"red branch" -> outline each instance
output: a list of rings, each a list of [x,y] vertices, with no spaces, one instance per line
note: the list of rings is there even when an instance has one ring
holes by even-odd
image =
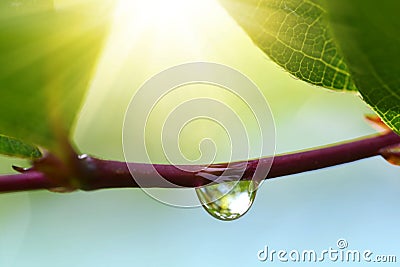
[[[198,175],[198,171],[188,171],[188,169],[197,170],[203,168],[202,173],[207,172],[215,176],[220,176],[228,165],[227,163],[210,165],[204,169],[204,166],[178,166],[158,164],[130,163],[103,160],[92,157],[86,157],[80,160],[79,173],[80,188],[84,190],[91,190],[107,188],[139,187],[129,172],[128,166],[136,169],[135,175],[145,179],[146,183],[140,187],[169,187],[154,180],[155,175],[160,175],[165,179],[175,185],[189,187],[196,187],[209,184],[210,180]],[[388,132],[383,134],[368,137],[343,143],[296,153],[275,156],[270,171],[265,179],[277,177],[309,171],[354,161],[374,156],[380,155],[383,148],[393,145],[400,144],[400,136],[393,132]],[[0,176],[0,192],[6,192],[45,189],[49,189],[62,186],[56,183],[55,180],[38,171],[32,170],[19,174]],[[232,165],[244,163],[246,167],[241,179],[246,180],[251,179],[258,164],[270,163],[273,158],[262,158],[241,162],[236,162]]]

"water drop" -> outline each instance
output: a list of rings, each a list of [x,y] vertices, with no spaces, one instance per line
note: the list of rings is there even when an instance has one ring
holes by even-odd
[[[197,188],[195,189],[200,202],[205,210],[214,217],[220,220],[229,221],[237,219],[241,217],[249,210],[253,203],[255,198],[256,192],[253,181],[236,181],[232,182],[228,182]]]

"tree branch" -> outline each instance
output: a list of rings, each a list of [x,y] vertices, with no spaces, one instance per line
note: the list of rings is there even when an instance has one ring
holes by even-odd
[[[227,163],[204,166],[178,166],[159,164],[129,163],[114,161],[103,160],[87,156],[89,157],[80,157],[79,165],[76,169],[78,174],[79,188],[83,190],[93,190],[107,188],[139,187],[129,172],[128,166],[136,169],[136,175],[146,179],[146,184],[140,187],[169,187],[158,184],[152,179],[156,175],[160,175],[173,184],[186,187],[196,187],[206,185],[213,181],[199,175],[197,171],[187,171],[203,168],[202,172],[209,173],[218,177],[228,167]],[[329,146],[296,153],[274,156],[270,171],[265,179],[284,176],[323,168],[354,161],[374,156],[381,155],[382,149],[393,145],[400,144],[400,136],[393,132],[387,132],[383,134],[363,138]],[[53,179],[33,168],[20,174],[0,176],[0,192],[6,192],[56,188],[64,186],[56,183],[57,179]],[[245,163],[246,167],[241,179],[246,180],[251,179],[258,164],[270,164],[273,158],[262,158],[241,162],[232,163],[239,165]]]

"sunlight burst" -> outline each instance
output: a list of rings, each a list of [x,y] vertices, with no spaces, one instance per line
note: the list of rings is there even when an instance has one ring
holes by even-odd
[[[115,11],[114,31],[119,33],[124,36],[124,43],[129,43],[132,45],[145,36],[153,39],[152,46],[163,46],[167,41],[171,46],[171,39],[178,45],[183,42],[192,47],[196,47],[196,29],[203,27],[209,22],[207,18],[215,9],[217,3],[212,0],[205,0],[201,1],[193,0],[155,0],[151,1],[141,0],[120,0]]]

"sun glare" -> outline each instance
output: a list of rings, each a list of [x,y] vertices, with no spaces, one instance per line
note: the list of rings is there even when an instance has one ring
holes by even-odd
[[[170,65],[185,61],[189,58],[193,60],[202,60],[206,52],[204,48],[204,44],[213,28],[214,30],[221,17],[222,10],[216,0],[128,0],[117,0],[117,5],[115,9],[114,17],[108,41],[102,56],[100,68],[107,68],[107,77],[111,77],[106,81],[101,81],[112,83],[112,79],[116,76],[127,59],[131,57],[134,52],[142,64],[142,70],[149,66],[164,66],[164,63]]]
[[[136,28],[137,26],[144,27],[164,26],[169,27],[181,27],[181,23],[188,19],[191,12],[194,11],[192,2],[196,2],[198,1],[178,0],[171,0],[167,1],[163,0],[154,0],[150,1],[144,0],[120,0],[116,9],[116,20],[120,17],[124,17],[130,21],[125,25],[130,27],[132,26]]]
[[[206,61],[213,57],[219,43],[228,39],[225,34],[229,34],[228,25],[234,25],[225,11],[216,0],[117,0],[108,39],[98,63],[96,74],[93,79],[84,109],[89,120],[98,116],[105,104],[110,105],[113,99],[118,99],[116,106],[120,106],[123,114],[125,107],[120,103],[131,98],[135,90],[147,79],[153,75],[169,67],[190,61]],[[123,96],[122,100],[118,97]]]
[[[119,0],[115,13],[114,26],[114,31],[119,32],[123,35],[126,42],[132,45],[144,35],[157,39],[156,43],[162,45],[166,39],[170,40],[175,38],[177,43],[184,41],[185,42],[192,40],[191,46],[195,46],[196,32],[196,28],[205,26],[208,22],[207,18],[209,14],[215,10],[216,2],[213,0],[204,0],[200,1],[196,0],[154,0],[150,1],[144,0]]]

